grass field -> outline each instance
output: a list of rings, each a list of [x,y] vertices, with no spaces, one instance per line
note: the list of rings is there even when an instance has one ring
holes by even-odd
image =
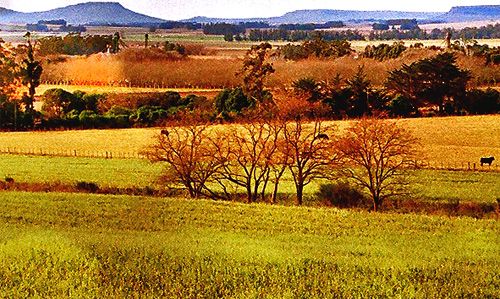
[[[451,117],[444,117],[409,119],[400,120],[402,125],[412,130],[416,137],[420,138],[422,146],[422,152],[421,159],[430,163],[435,166],[448,166],[459,167],[466,166],[469,162],[478,164],[481,156],[491,156],[500,157],[500,140],[497,135],[500,130],[500,116],[495,115],[487,116]],[[106,151],[111,152],[117,157],[121,153],[136,154],[153,142],[155,135],[159,133],[159,129],[149,128],[145,129],[99,130],[71,131],[32,132],[6,132],[0,133],[0,150],[6,152],[7,148],[25,152],[38,152],[42,150],[46,152],[71,152],[75,150],[80,153],[99,153],[101,157]],[[341,128],[345,128],[350,122],[340,121],[335,123]]]
[[[114,187],[127,188],[136,187],[141,188],[150,186],[160,188],[157,184],[157,179],[161,173],[162,165],[158,164],[151,164],[145,160],[135,159],[101,159],[89,158],[55,157],[0,155],[0,178],[9,177],[14,178],[16,182],[29,183],[50,183],[59,182],[72,185],[79,181],[93,182],[102,187]],[[446,202],[457,199],[463,201],[483,203],[495,203],[496,198],[500,198],[500,173],[468,172],[424,170],[412,171],[412,181],[411,198]],[[306,205],[321,205],[313,195],[324,181],[316,181],[305,189],[307,199]],[[285,177],[279,190],[291,202],[295,191],[291,177]],[[269,193],[273,192],[270,185]]]
[[[49,183],[58,182],[70,184],[74,184],[79,181],[93,182],[97,183],[101,186],[120,187],[142,187],[154,185],[160,173],[161,165],[157,164],[154,165],[145,160],[137,159],[106,159],[62,157],[23,156],[7,155],[1,155],[0,164],[0,178],[9,177],[14,178],[17,182],[36,183]]]
[[[380,297],[421,298],[497,297],[499,287],[500,223],[495,220],[477,220],[469,218],[450,218],[340,211],[335,209],[297,208],[204,201],[193,201],[131,197],[60,194],[42,194],[2,192],[0,196],[0,297],[63,297],[222,298],[317,298],[334,296],[355,298]]]

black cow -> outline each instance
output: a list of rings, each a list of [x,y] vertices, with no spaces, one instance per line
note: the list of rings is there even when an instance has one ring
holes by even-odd
[[[480,158],[481,167],[482,166],[484,165],[482,164],[487,164],[491,166],[492,162],[496,159],[492,156],[490,157],[484,157]]]

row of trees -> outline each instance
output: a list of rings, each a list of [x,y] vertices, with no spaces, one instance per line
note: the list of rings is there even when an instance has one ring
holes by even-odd
[[[359,31],[355,30],[331,31],[302,30],[269,29],[255,29],[249,31],[247,35],[241,38],[245,40],[256,41],[288,41],[292,42],[316,39],[320,37],[325,40],[330,41],[353,40],[364,40],[365,38]]]
[[[446,52],[430,58],[420,60],[390,72],[383,88],[375,88],[368,79],[363,67],[358,68],[357,72],[350,78],[342,78],[338,75],[330,80],[319,82],[311,78],[302,78],[293,82],[294,97],[303,100],[304,104],[300,109],[312,109],[310,115],[340,119],[385,113],[397,117],[420,116],[420,108],[437,108],[437,113],[453,115],[497,113],[500,109],[500,93],[492,89],[484,90],[466,90],[471,76],[469,71],[460,69],[457,65],[455,55],[451,52]],[[254,50],[260,49],[260,55],[250,54],[245,64],[247,68],[242,86],[223,90],[215,99],[216,113],[225,119],[241,114],[263,102],[274,105],[272,95],[264,89],[264,79],[273,72],[272,65],[264,61],[271,56],[270,45],[259,47],[255,46]],[[294,48],[299,48],[306,52],[321,55],[325,53],[335,53],[331,49],[338,44],[321,41],[311,41],[297,46],[289,45]],[[374,59],[406,48],[400,43],[390,47],[379,46],[371,50]],[[249,85],[256,89],[250,94]],[[287,102],[294,102],[288,94]],[[257,78],[258,84],[251,83]],[[248,68],[251,64],[257,68]]]
[[[345,56],[350,54],[355,51],[351,48],[351,44],[345,40],[333,41],[328,41],[321,38],[317,38],[312,40],[306,41],[299,45],[289,44],[279,47],[277,51],[277,54],[288,60],[298,60],[305,59],[310,57],[325,58],[336,58]]]
[[[40,117],[41,119],[40,128],[47,128],[126,128],[136,126],[144,127],[156,125],[169,117],[173,117],[177,112],[187,110],[192,110],[197,103],[206,102],[206,98],[193,95],[182,97],[179,93],[175,92],[156,93],[145,95],[134,95],[135,99],[134,103],[130,102],[123,106],[116,103],[108,103],[108,96],[101,94],[89,94],[79,91],[71,93],[61,89],[51,89],[46,91],[42,97],[43,105]]]
[[[207,34],[225,35],[226,41],[240,40],[261,41],[302,41],[316,38],[317,34],[322,34],[326,40],[365,40],[366,36],[356,30],[334,31],[319,31],[315,30],[323,27],[330,28],[336,28],[343,27],[342,23],[332,23],[323,24],[282,24],[276,28],[272,27],[247,27],[240,25],[227,24],[223,23],[211,24],[205,26],[203,31]],[[395,20],[385,23],[377,23],[373,25],[373,30],[367,36],[369,40],[385,40],[422,39],[426,40],[435,39],[443,40],[448,34],[454,39],[466,38],[467,39],[487,39],[500,37],[500,24],[490,25],[479,27],[469,27],[458,30],[451,28],[440,29],[436,28],[429,32],[420,28],[415,20]]]
[[[406,170],[414,165],[416,141],[412,135],[395,123],[377,119],[362,119],[341,135],[333,125],[319,121],[307,123],[300,118],[290,122],[275,119],[266,121],[265,115],[261,115],[254,121],[238,126],[221,128],[205,125],[197,125],[186,120],[180,125],[168,127],[162,131],[154,145],[147,152],[152,161],[166,163],[161,182],[176,186],[183,186],[192,198],[205,197],[228,200],[243,192],[247,203],[259,201],[277,202],[280,185],[285,178],[292,178],[295,187],[296,205],[302,205],[304,200],[304,188],[317,179],[332,180],[347,180],[365,190],[371,197],[374,210],[378,210],[386,198],[401,194],[407,182]]]
[[[400,40],[407,39],[442,40],[449,36],[453,39],[492,39],[500,37],[500,24],[490,25],[479,27],[467,27],[459,30],[451,28],[446,28],[442,29],[436,28],[428,32],[425,30],[420,28],[416,25],[405,29],[401,28],[399,29],[393,28],[389,30],[389,25],[385,24],[374,24],[373,28],[368,37],[369,40]]]
[[[46,22],[39,22],[36,24],[27,24],[26,26],[26,30],[30,32],[61,32],[78,33],[82,33],[87,31],[87,27],[80,25],[77,26],[73,25],[60,25],[59,28],[55,29],[51,29],[48,27]]]
[[[43,56],[50,55],[57,55],[61,54],[68,55],[87,55],[106,52],[110,46],[114,43],[113,41],[114,37],[110,35],[82,35],[78,33],[72,33],[63,37],[59,36],[49,36],[42,38],[37,41],[38,53]]]
[[[500,109],[500,93],[494,89],[482,90],[467,90],[467,85],[471,77],[470,72],[459,68],[456,64],[456,58],[453,53],[446,52],[434,57],[420,60],[410,64],[405,64],[400,68],[390,72],[383,89],[375,89],[368,79],[362,67],[350,78],[345,80],[337,76],[328,82],[318,82],[311,78],[303,78],[292,83],[296,95],[305,99],[311,103],[321,103],[329,107],[329,114],[322,115],[338,118],[357,117],[365,115],[376,115],[380,113],[387,113],[392,116],[401,116],[406,117],[419,115],[419,108],[437,107],[440,114],[477,114],[498,113]]]

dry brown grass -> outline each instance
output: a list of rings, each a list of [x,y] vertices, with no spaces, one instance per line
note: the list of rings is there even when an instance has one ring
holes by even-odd
[[[120,56],[95,55],[88,57],[80,57],[71,59],[63,63],[46,65],[42,81],[69,81],[79,85],[108,84],[112,82],[126,82],[136,86],[146,86],[154,83],[170,87],[189,87],[216,88],[237,85],[240,80],[234,76],[241,66],[241,62],[237,60],[224,60],[214,59],[200,60],[187,58],[180,60],[164,60],[156,61],[143,59],[138,61],[123,60]]]
[[[78,85],[106,85],[116,82],[131,84],[135,86],[146,87],[156,84],[166,87],[211,88],[220,88],[236,86],[241,83],[241,79],[235,75],[242,66],[242,59],[228,52],[224,52],[220,55],[194,56],[187,58],[172,57],[163,55],[146,55],[140,52],[128,51],[116,56],[109,56],[102,54],[85,57],[71,58],[64,62],[46,65],[42,80],[51,82],[58,81],[71,82]],[[383,85],[389,71],[399,68],[403,63],[409,63],[438,54],[427,49],[409,49],[400,58],[381,61],[352,56],[335,59],[317,59],[313,58],[296,62],[277,59],[272,61],[276,72],[269,77],[268,86],[272,88],[289,87],[293,81],[303,77],[310,77],[320,80],[328,81],[334,78],[336,74],[340,74],[344,79],[352,76],[360,65],[364,66],[368,77],[376,87]],[[472,86],[497,85],[500,81],[500,66],[485,65],[484,59],[457,54],[459,67],[471,70],[473,75]]]
[[[422,160],[430,162],[437,166],[441,164],[453,166],[460,166],[464,163],[478,163],[480,157],[492,155],[500,159],[500,140],[497,135],[500,130],[500,115],[490,115],[486,116],[446,117],[411,119],[400,120],[401,124],[411,130],[422,142]],[[20,132],[0,133],[0,151],[7,148],[27,151],[32,150],[38,153],[40,149],[47,151],[67,151],[90,152],[137,153],[153,142],[155,134],[159,134],[159,129],[140,129],[102,130],[70,131],[36,132]],[[351,121],[336,121],[335,123],[341,131],[349,125]]]

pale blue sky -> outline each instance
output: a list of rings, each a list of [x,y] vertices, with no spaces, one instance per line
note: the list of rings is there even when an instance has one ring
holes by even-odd
[[[389,1],[385,0],[350,0],[346,1],[328,0],[213,0],[209,1],[197,0],[119,0],[124,6],[135,11],[164,19],[178,20],[195,16],[226,17],[236,18],[245,17],[263,17],[278,16],[290,11],[301,9],[342,9],[365,10],[391,10],[414,11],[448,11],[452,6],[475,5],[499,4],[499,0],[422,0],[418,1],[412,0]],[[88,1],[76,0],[0,0],[0,6],[20,11],[29,12],[45,10]]]

